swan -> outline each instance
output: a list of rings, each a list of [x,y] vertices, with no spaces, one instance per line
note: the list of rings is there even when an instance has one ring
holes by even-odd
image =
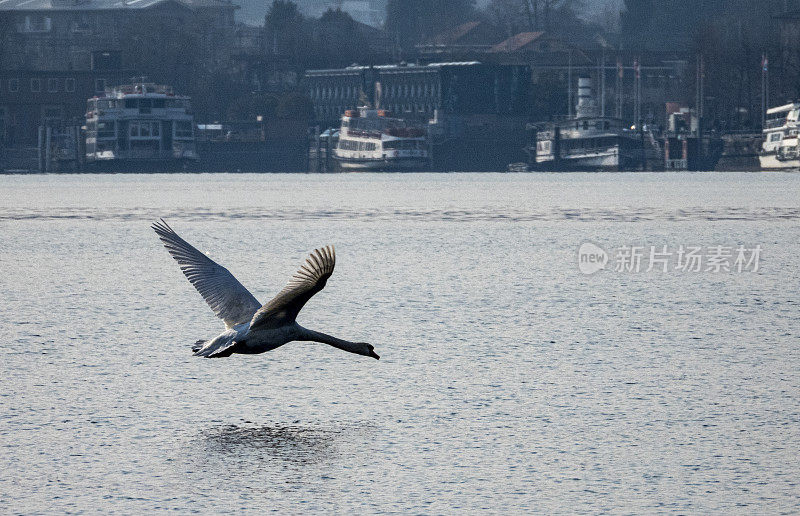
[[[219,265],[178,236],[162,218],[153,223],[152,227],[170,254],[178,263],[184,275],[198,291],[214,312],[225,324],[227,330],[211,340],[199,340],[191,347],[195,357],[220,358],[237,354],[258,354],[273,350],[291,341],[313,341],[328,344],[344,351],[379,359],[372,345],[362,342],[351,342],[302,327],[295,320],[299,312],[312,296],[323,289],[335,266],[335,249],[331,246],[315,249],[285,287],[271,300],[262,306],[250,292],[225,268]]]

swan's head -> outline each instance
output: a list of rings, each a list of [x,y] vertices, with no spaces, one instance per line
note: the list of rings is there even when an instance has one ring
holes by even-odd
[[[358,343],[362,349],[360,354],[374,358],[379,360],[381,358],[376,354],[374,350],[374,346],[368,343]]]

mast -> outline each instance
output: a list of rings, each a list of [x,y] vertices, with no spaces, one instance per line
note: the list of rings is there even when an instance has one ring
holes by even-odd
[[[605,83],[606,79],[605,60],[605,45],[602,50],[601,66],[600,71],[601,71],[600,84],[600,101],[601,117],[606,117],[605,102]]]
[[[568,112],[569,118],[572,118],[573,114],[572,86],[572,51],[571,48],[569,52],[568,67]]]

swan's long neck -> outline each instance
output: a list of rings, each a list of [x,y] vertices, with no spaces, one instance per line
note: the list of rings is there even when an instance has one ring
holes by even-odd
[[[348,341],[331,336],[324,333],[304,328],[300,326],[297,340],[304,341],[311,341],[324,343],[345,351],[358,354],[364,354],[363,344]]]

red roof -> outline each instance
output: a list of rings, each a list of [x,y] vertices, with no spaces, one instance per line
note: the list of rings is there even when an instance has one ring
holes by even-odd
[[[432,41],[433,44],[442,45],[456,44],[473,30],[481,24],[477,21],[471,21],[473,22],[468,22],[441,33],[434,37]]]

